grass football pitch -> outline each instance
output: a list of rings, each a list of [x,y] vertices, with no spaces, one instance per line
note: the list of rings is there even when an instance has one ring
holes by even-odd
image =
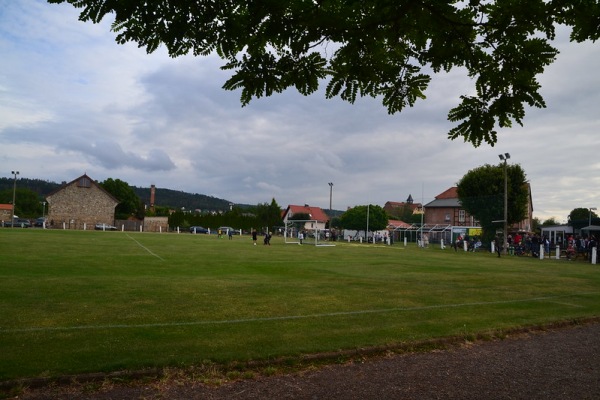
[[[334,247],[283,244],[283,238],[273,237],[271,246],[253,245],[250,236],[233,236],[233,240],[207,235],[16,229],[0,229],[0,382],[26,378],[163,367],[186,367],[208,362],[225,365],[236,362],[265,361],[286,357],[292,359],[316,353],[401,345],[448,337],[469,337],[498,334],[516,328],[599,317],[600,313],[600,266],[584,262],[511,256],[499,258],[487,252],[468,253],[432,246],[426,250],[396,242],[393,246],[338,242]]]

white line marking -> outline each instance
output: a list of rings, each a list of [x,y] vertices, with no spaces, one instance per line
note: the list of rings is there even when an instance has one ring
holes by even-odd
[[[156,254],[154,253],[146,247],[144,246],[138,241],[134,238],[129,235],[130,234],[126,234],[126,236],[135,242],[141,247],[147,251],[148,253],[157,258],[161,260],[161,261],[165,261],[165,260]]]
[[[457,304],[449,304],[402,308],[393,308],[377,310],[364,310],[302,315],[271,317],[238,319],[228,320],[217,320],[161,323],[143,324],[127,324],[97,325],[62,327],[39,327],[8,329],[0,329],[0,333],[20,333],[27,332],[91,330],[114,329],[148,328],[163,327],[198,326],[203,325],[238,324],[244,323],[278,321],[328,317],[382,313],[418,311],[435,309],[450,308],[517,303],[551,300],[560,298],[584,295],[595,295],[599,292],[589,292],[587,293],[579,293],[554,296],[549,296],[515,300],[510,300],[487,302],[477,302]]]
[[[561,302],[559,302],[555,301],[554,304],[564,305],[568,306],[573,307],[583,308],[583,306],[571,303]]]

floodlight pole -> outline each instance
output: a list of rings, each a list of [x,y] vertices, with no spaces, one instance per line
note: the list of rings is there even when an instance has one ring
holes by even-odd
[[[19,175],[19,171],[11,171],[11,172],[14,176],[13,194],[12,205],[12,213],[11,228],[14,228],[15,211],[16,191],[16,185],[17,175]]]
[[[508,196],[507,173],[507,160],[510,159],[510,154],[508,153],[503,154],[499,155],[500,160],[504,161],[504,221],[503,236],[504,248],[503,253],[506,254],[508,253],[508,211]]]
[[[369,224],[369,218],[370,204],[368,204],[367,207],[367,217],[366,221],[367,223],[365,235],[365,242],[369,243],[368,242],[368,238]]]
[[[591,225],[592,213],[593,209],[594,211],[598,209],[595,207],[590,207],[589,210],[589,221],[588,226],[590,227]]]
[[[332,211],[332,192],[333,184],[334,183],[330,182],[328,184],[330,188],[330,199],[329,206],[329,229],[331,229]],[[331,237],[331,234],[330,235]]]

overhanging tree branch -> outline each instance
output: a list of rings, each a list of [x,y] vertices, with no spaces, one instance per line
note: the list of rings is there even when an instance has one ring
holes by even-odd
[[[461,138],[477,147],[484,142],[495,145],[499,129],[511,127],[513,122],[523,125],[525,106],[545,108],[537,78],[556,58],[558,51],[550,45],[557,23],[573,27],[572,41],[597,40],[600,36],[600,3],[593,0],[464,1],[444,2],[425,0],[361,0],[340,2],[336,0],[147,0],[143,2],[115,0],[47,0],[51,3],[69,3],[81,9],[80,20],[98,23],[108,14],[116,16],[112,28],[117,34],[116,41],[120,44],[133,41],[151,53],[163,44],[172,58],[189,53],[203,56],[215,53],[225,60],[224,70],[232,70],[232,77],[223,85],[226,90],[241,90],[241,102],[244,106],[253,99],[271,95],[293,87],[305,96],[314,92],[326,80],[326,97],[337,97],[353,103],[359,95],[379,98],[389,113],[396,113],[424,98],[431,76],[423,68],[430,68],[435,73],[465,66],[469,77],[474,78],[476,95],[464,94],[459,105],[449,110],[448,119],[457,124],[448,134],[449,139]],[[325,54],[324,45],[336,44],[336,50],[330,55]]]

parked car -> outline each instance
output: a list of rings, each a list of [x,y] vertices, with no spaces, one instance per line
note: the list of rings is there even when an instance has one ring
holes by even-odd
[[[43,227],[45,222],[47,225],[47,218],[45,217],[40,217],[35,220],[34,225],[36,227]]]
[[[28,219],[20,218],[15,218],[12,223],[9,221],[4,222],[3,226],[6,227],[13,227],[27,228],[31,227],[31,223]]]
[[[195,233],[197,234],[201,233],[208,234],[209,232],[209,230],[208,229],[201,226],[191,226],[190,229],[190,233],[194,234]]]
[[[96,224],[95,226],[95,230],[107,230],[116,231],[117,229],[117,227],[111,225],[105,224]]]
[[[229,231],[231,231],[233,235],[239,234],[239,230],[237,230],[231,227],[226,226],[222,226],[217,229],[222,231],[220,232],[224,235],[228,234]]]

